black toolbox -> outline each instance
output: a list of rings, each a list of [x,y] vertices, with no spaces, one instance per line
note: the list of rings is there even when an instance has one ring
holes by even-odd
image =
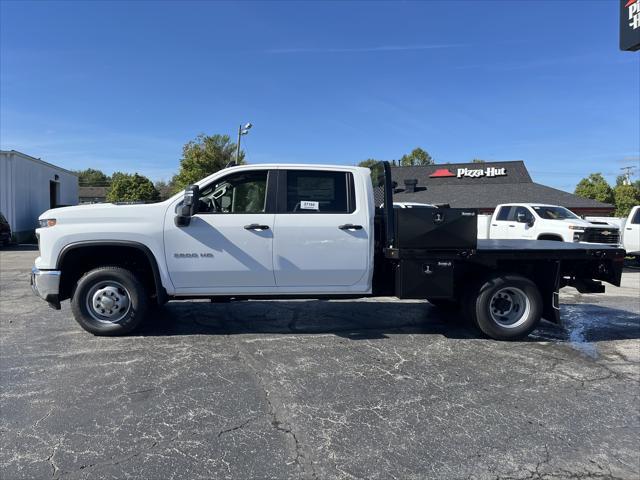
[[[395,248],[402,249],[435,250],[466,249],[475,249],[477,245],[477,210],[473,209],[449,208],[401,208],[394,211],[395,221]]]
[[[395,280],[395,292],[397,297],[407,299],[454,298],[454,285],[455,261],[443,259],[442,255],[437,255],[438,259],[430,257],[429,253],[444,252],[448,250],[472,250],[477,248],[477,211],[473,209],[445,208],[410,208],[395,210],[395,246],[399,260],[396,265]]]

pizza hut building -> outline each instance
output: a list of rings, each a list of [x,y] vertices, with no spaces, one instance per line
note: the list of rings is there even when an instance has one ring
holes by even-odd
[[[407,167],[392,167],[393,180],[398,184],[393,198],[397,202],[412,202],[434,204],[448,204],[452,207],[477,208],[482,213],[491,213],[498,204],[511,203],[541,203],[564,206],[579,215],[607,216],[613,214],[615,206],[585,198],[534,182],[522,161],[501,162],[445,164]]]

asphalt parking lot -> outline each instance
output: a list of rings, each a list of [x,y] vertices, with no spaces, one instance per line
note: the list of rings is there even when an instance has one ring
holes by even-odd
[[[122,338],[99,338],[82,331],[72,318],[68,302],[56,312],[30,293],[27,276],[37,251],[16,249],[0,252],[0,375],[0,479],[38,478],[93,479],[102,478],[181,479],[220,478],[417,479],[640,478],[640,271],[626,271],[622,288],[608,288],[607,295],[581,295],[570,289],[562,293],[564,328],[545,323],[528,341],[507,343],[483,339],[425,302],[387,299],[335,301],[254,301],[223,304],[172,302],[159,312],[154,322],[135,335]]]

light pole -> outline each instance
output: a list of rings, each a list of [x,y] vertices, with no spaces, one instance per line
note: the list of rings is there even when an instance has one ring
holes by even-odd
[[[236,153],[236,163],[239,164],[240,158],[240,153],[241,137],[244,135],[248,134],[249,130],[253,127],[251,123],[246,123],[243,127],[242,123],[239,127],[238,132],[237,150]]]

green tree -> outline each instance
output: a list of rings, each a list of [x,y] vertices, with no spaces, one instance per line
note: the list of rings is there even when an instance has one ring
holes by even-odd
[[[621,183],[614,188],[614,196],[616,208],[615,215],[621,217],[627,217],[632,207],[640,204],[640,188],[633,184],[627,185]]]
[[[359,163],[358,166],[362,167],[371,168],[371,175],[372,181],[374,186],[377,186],[379,178],[383,175],[384,171],[381,161],[370,158]]]
[[[153,184],[148,178],[137,173],[131,174],[117,172],[114,173],[112,182],[106,196],[107,202],[128,202],[143,201],[150,202],[159,201],[160,197],[159,193],[156,189]]]
[[[244,164],[244,153],[241,151],[239,160],[235,158],[236,144],[231,141],[229,135],[210,135],[200,134],[194,140],[190,141],[184,145],[182,158],[180,161],[180,168],[178,173],[173,177],[172,182],[174,188],[174,192],[184,188],[188,185],[194,183],[211,174],[223,169],[226,165],[232,161],[236,161],[240,164]]]
[[[369,158],[369,159],[362,161],[358,163],[358,166],[362,167],[371,168],[381,163],[380,162],[380,161],[375,159]]]
[[[168,198],[173,194],[175,189],[171,182],[167,182],[163,180],[155,181],[154,188],[159,192],[160,200],[164,200]]]
[[[614,198],[613,191],[601,173],[594,173],[581,180],[576,187],[575,194],[583,197],[592,199],[606,203],[614,203]]]
[[[414,149],[411,153],[403,155],[399,161],[400,166],[411,166],[430,165],[435,163],[432,157],[424,150],[418,147]]]
[[[80,186],[106,186],[110,183],[110,178],[100,170],[89,168],[85,169],[76,171],[74,172],[78,175],[78,179]]]
[[[472,163],[486,163],[486,161],[481,159],[474,158],[472,161]]]
[[[619,175],[616,177],[616,181],[615,185],[617,186],[622,185],[624,184],[626,180],[626,176],[624,175]]]

